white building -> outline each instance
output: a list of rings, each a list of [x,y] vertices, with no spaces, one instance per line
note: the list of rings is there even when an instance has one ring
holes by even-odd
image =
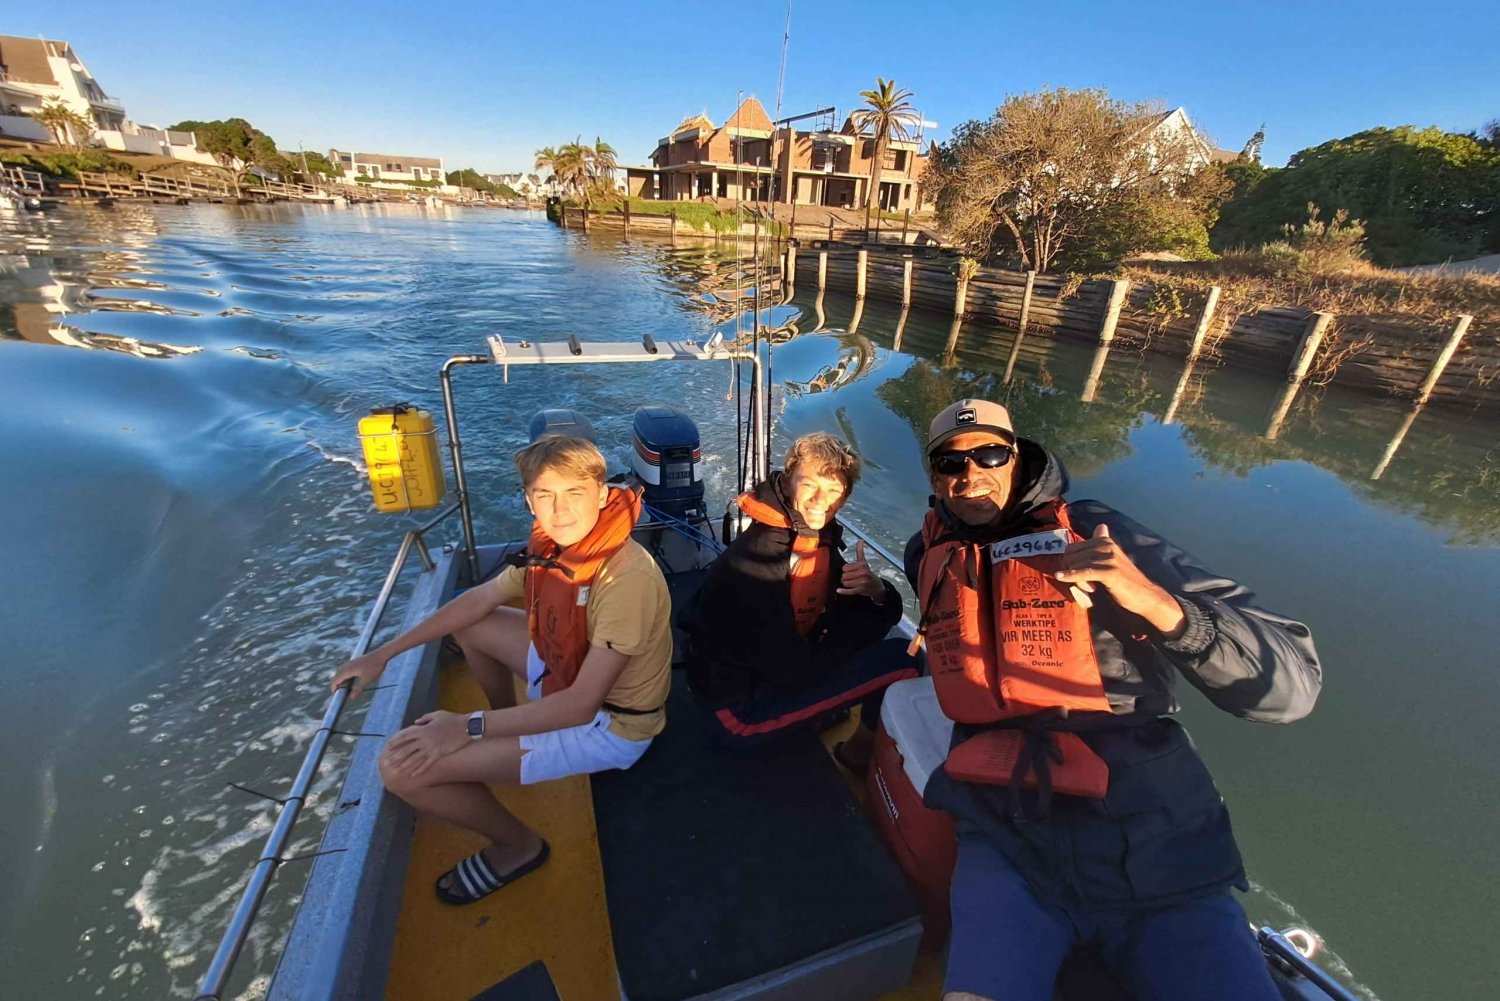
[[[1153,138],[1159,136],[1165,141],[1178,141],[1186,139],[1190,146],[1194,169],[1200,169],[1212,163],[1233,161],[1239,156],[1236,152],[1215,148],[1195,127],[1182,106],[1160,115],[1151,127],[1148,134]]]
[[[92,122],[92,135],[71,137],[78,145],[102,145],[110,149],[153,154],[213,165],[214,157],[198,149],[193,133],[169,131],[137,124],[127,118],[122,102],[107,96],[68,42],[0,35],[0,134],[38,142],[54,142],[53,133],[29,116],[52,102],[60,103]]]
[[[0,35],[0,132],[7,136],[41,142],[53,142],[52,133],[28,116],[56,100],[82,116],[99,132],[118,131],[126,121],[125,109],[120,101],[107,96],[67,42]],[[74,137],[77,142],[87,144],[90,137]]]
[[[358,152],[348,152],[331,149],[328,153],[329,162],[342,171],[344,180],[356,184],[361,179],[384,188],[410,188],[402,182],[416,181],[445,183],[445,172],[442,158]]]

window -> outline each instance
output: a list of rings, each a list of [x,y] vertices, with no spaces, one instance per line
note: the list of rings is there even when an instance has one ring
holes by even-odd
[[[424,179],[423,170],[419,167],[414,167],[412,170],[413,178],[417,180],[421,180]]]

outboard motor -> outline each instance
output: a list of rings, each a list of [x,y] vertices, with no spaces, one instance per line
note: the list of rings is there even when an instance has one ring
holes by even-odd
[[[664,406],[645,406],[635,412],[633,424],[634,449],[631,458],[632,469],[644,486],[644,503],[667,515],[696,525],[706,519],[705,490],[698,468],[701,457],[699,431],[692,419],[677,409]]]
[[[597,444],[594,428],[588,418],[575,410],[562,408],[542,409],[532,416],[528,426],[529,441],[534,443],[544,437],[561,436],[582,438]]]

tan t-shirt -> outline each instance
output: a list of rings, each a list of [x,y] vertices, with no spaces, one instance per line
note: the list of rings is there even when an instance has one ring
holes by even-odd
[[[661,570],[643,547],[631,539],[601,568],[590,590],[586,614],[589,643],[626,654],[630,658],[606,698],[607,703],[627,709],[657,711],[642,715],[612,712],[611,732],[630,740],[646,740],[661,732],[665,724],[664,706],[671,684],[672,635],[670,597]],[[493,591],[500,604],[516,603],[525,598],[525,568],[509,567],[494,580]]]

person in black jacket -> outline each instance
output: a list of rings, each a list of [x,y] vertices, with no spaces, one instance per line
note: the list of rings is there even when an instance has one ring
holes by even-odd
[[[828,722],[833,714],[864,700],[867,728],[839,750],[841,760],[856,769],[867,762],[880,695],[889,684],[917,673],[899,641],[881,643],[903,612],[898,591],[871,570],[858,543],[852,563],[844,560],[842,530],[835,517],[859,477],[859,460],[838,440],[821,431],[796,440],[787,454],[784,472],[777,472],[738,502],[752,522],[714,562],[700,591],[678,617],[688,637],[687,666],[690,687],[724,744],[751,746]]]
[[[1071,532],[1050,573],[1061,595],[1080,588],[1106,709],[955,726],[951,768],[965,742],[986,729],[1031,728],[1025,739],[1056,744],[1062,730],[1081,740],[1108,768],[1107,790],[1100,799],[1054,792],[1041,779],[1042,761],[1028,783],[1014,770],[1009,781],[960,781],[943,768],[934,772],[923,794],[927,804],[959,819],[959,856],[952,883],[953,934],[944,992],[946,1001],[1049,1001],[1063,960],[1079,945],[1092,950],[1131,998],[1272,1001],[1278,996],[1243,911],[1228,889],[1248,887],[1226,807],[1184,729],[1169,717],[1179,709],[1174,681],[1179,674],[1221,709],[1245,719],[1286,724],[1310,713],[1321,687],[1322,671],[1307,626],[1259,607],[1253,594],[1140,524],[1096,500],[1062,503]],[[924,578],[932,593],[920,596],[923,622],[946,611],[929,552],[958,540],[985,563],[973,580],[1009,557],[1018,536],[1035,531],[1066,493],[1069,479],[1058,460],[1037,443],[1016,436],[1005,408],[990,402],[963,399],[936,416],[930,428],[927,454],[934,509],[905,552],[906,571],[915,588]],[[928,650],[933,676],[945,669],[936,650]],[[981,590],[992,603],[1007,599]]]

